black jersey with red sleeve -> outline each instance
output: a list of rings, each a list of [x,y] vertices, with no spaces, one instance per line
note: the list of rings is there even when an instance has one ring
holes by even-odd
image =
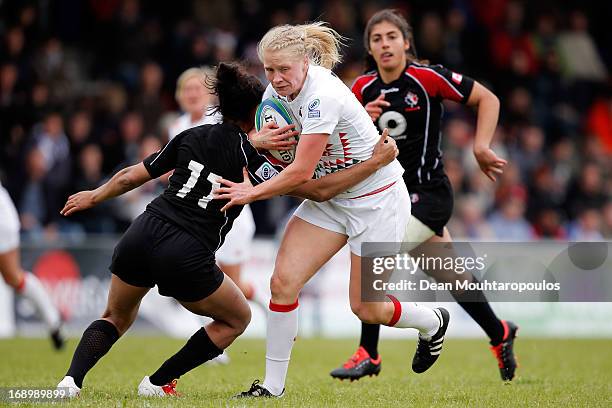
[[[410,62],[399,79],[385,84],[375,70],[357,78],[352,87],[353,93],[364,106],[384,93],[386,101],[390,102],[391,106],[383,108],[383,113],[375,123],[381,132],[384,128],[389,128],[389,134],[396,140],[399,150],[398,159],[405,170],[403,177],[408,187],[436,180],[444,174],[443,170],[441,144],[441,121],[444,111],[442,101],[446,99],[466,104],[473,87],[475,80],[449,70],[440,65],[427,65]]]
[[[267,180],[276,175],[282,169],[273,165],[250,144],[246,134],[238,127],[230,123],[203,125],[186,130],[175,137],[159,151],[146,158],[142,163],[154,179],[174,169],[169,180],[169,184],[165,191],[148,205],[146,210],[172,223],[185,230],[203,243],[211,252],[215,252],[222,244],[235,219],[242,210],[242,206],[235,206],[224,212],[219,211],[227,201],[214,199],[211,192],[220,185],[216,182],[220,177],[237,182],[243,181],[242,168],[247,167],[252,183],[257,184]]]

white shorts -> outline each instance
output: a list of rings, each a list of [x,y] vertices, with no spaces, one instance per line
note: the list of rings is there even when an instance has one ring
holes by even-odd
[[[216,252],[216,258],[218,262],[229,265],[233,265],[242,263],[248,260],[250,256],[250,249],[255,232],[255,224],[252,212],[249,206],[245,205],[242,211],[233,224],[232,228],[227,234],[224,243]]]
[[[7,191],[0,184],[0,253],[4,253],[19,247],[19,234],[20,226],[18,213]]]
[[[415,217],[411,215],[408,222],[403,240],[402,251],[409,251],[413,249],[434,236],[435,232],[430,228]]]
[[[347,235],[350,251],[356,255],[361,256],[362,251],[361,244],[365,242],[393,242],[398,244],[402,242],[410,215],[411,203],[406,186],[401,179],[390,187],[377,193],[360,198],[334,199],[320,203],[309,200],[305,200],[293,214],[309,223],[331,231]]]

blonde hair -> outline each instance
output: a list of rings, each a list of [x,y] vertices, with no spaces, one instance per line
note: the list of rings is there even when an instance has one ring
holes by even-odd
[[[263,57],[264,51],[269,50],[274,51],[287,49],[296,56],[307,56],[311,63],[330,69],[341,61],[340,47],[344,44],[345,37],[342,36],[324,22],[314,22],[314,23],[299,25],[283,25],[274,27],[267,32],[258,44],[258,54],[259,58],[263,63]]]
[[[204,85],[206,85],[206,78],[215,76],[211,68],[204,66],[202,67],[198,67],[190,68],[185,71],[178,77],[175,95],[176,100],[179,101],[179,99],[186,82],[192,78],[196,78]]]

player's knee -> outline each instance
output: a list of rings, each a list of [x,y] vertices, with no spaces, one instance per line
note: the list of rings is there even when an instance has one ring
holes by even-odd
[[[297,283],[292,281],[287,275],[274,273],[271,278],[270,285],[271,292],[273,301],[283,303],[290,303],[294,302],[298,295],[300,290],[301,289]]]
[[[242,312],[237,320],[236,324],[234,325],[235,327],[236,337],[240,336],[246,329],[248,326],[251,320],[252,314],[251,315],[251,310],[248,306],[248,304],[247,303],[246,308],[243,312]]]
[[[7,285],[16,290],[19,289],[23,282],[24,278],[22,274],[16,273],[3,273],[2,275]]]
[[[367,323],[377,323],[376,315],[376,311],[362,302],[357,302],[359,303],[351,304],[351,310],[362,322]]]

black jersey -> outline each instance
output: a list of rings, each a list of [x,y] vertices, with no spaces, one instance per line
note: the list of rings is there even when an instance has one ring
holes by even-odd
[[[281,169],[273,165],[248,142],[247,135],[236,126],[229,123],[212,125],[203,125],[186,130],[175,137],[159,151],[146,158],[143,162],[151,177],[156,178],[173,169],[167,189],[149,204],[146,210],[182,228],[205,245],[211,252],[215,252],[223,243],[226,235],[243,206],[235,206],[224,212],[219,211],[228,200],[213,200],[212,191],[219,186],[217,179],[221,177],[240,183],[243,179],[242,169],[246,166],[252,182],[256,184],[269,179],[277,174]]]
[[[423,65],[412,62],[407,65],[402,77],[386,85],[375,70],[357,78],[352,87],[352,91],[364,106],[384,93],[386,101],[390,102],[391,106],[383,108],[383,113],[375,123],[381,131],[385,128],[389,128],[389,135],[396,140],[399,150],[398,159],[404,168],[404,179],[407,186],[435,181],[444,175],[442,162],[441,139],[441,121],[444,111],[442,101],[447,99],[466,104],[474,84],[472,79],[451,71],[439,65]]]

